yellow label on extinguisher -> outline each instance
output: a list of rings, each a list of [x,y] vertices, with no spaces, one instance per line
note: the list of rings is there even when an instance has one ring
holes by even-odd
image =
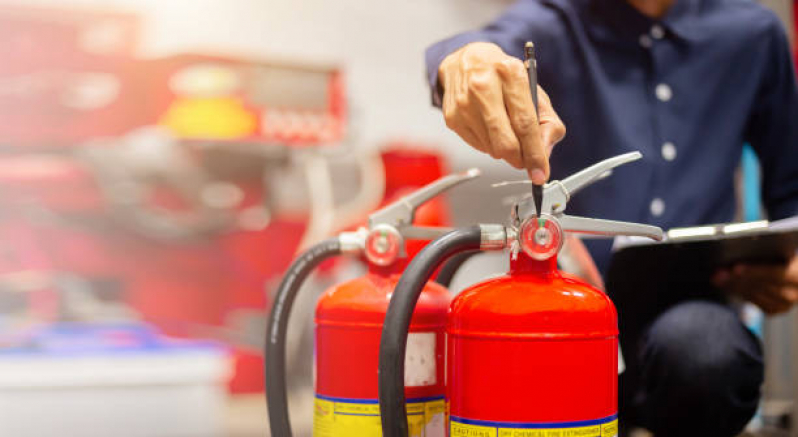
[[[609,417],[600,419],[570,422],[531,423],[499,422],[461,418],[454,416],[450,416],[450,437],[617,437],[618,431],[617,414]]]
[[[316,395],[314,410],[314,418],[313,437],[382,437],[379,405],[377,399],[345,399]],[[408,399],[407,404],[408,421],[411,437],[443,437],[445,429],[445,405],[443,396],[438,397],[415,399]]]

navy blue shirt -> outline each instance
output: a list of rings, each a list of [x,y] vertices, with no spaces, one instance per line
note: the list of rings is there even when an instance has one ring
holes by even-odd
[[[546,90],[569,132],[551,155],[552,178],[561,178],[607,157],[639,149],[644,159],[618,168],[612,176],[575,195],[568,204],[569,214],[654,224],[667,228],[732,221],[736,209],[734,175],[746,141],[754,147],[762,166],[762,196],[770,220],[798,214],[798,90],[786,33],[774,13],[750,0],[677,0],[664,18],[653,21],[622,0],[520,0],[487,27],[450,38],[431,46],[425,55],[434,104],[441,105],[437,68],[445,56],[472,41],[496,42],[506,53],[520,58],[526,40],[536,44],[540,85]],[[609,242],[588,244],[602,271],[609,260]]]

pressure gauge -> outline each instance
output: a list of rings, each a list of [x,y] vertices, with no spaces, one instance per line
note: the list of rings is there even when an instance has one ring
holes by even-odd
[[[376,225],[369,233],[366,239],[365,246],[365,253],[368,260],[373,263],[379,266],[388,266],[395,262],[403,253],[403,239],[401,235],[393,226],[387,225]]]
[[[558,253],[564,241],[562,229],[556,219],[546,213],[539,216],[531,216],[522,224],[519,233],[519,242],[523,251],[532,258],[538,260],[545,260],[550,258]]]

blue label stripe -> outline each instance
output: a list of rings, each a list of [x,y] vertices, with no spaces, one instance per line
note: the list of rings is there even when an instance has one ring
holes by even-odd
[[[379,417],[379,415],[377,414],[370,414],[352,413],[348,413],[336,412],[333,414],[338,415],[349,416],[368,417]]]
[[[333,414],[338,415],[350,416],[369,417],[378,417],[381,415],[377,414],[370,414],[354,413],[350,413],[336,412]],[[425,414],[421,412],[416,412],[418,413],[408,413],[408,416],[421,416]]]
[[[328,401],[337,402],[359,404],[378,404],[380,400],[376,399],[358,399],[346,398],[332,397],[318,394],[314,394],[317,399]],[[406,400],[407,403],[418,403],[435,401],[444,400],[446,396],[440,395],[441,396],[436,396],[416,398],[411,398]]]
[[[521,422],[501,422],[481,420],[463,418],[452,415],[449,416],[451,421],[464,424],[497,428],[512,428],[525,429],[570,428],[594,426],[609,423],[617,419],[617,414],[599,419],[578,421],[564,422],[539,422],[535,423]]]

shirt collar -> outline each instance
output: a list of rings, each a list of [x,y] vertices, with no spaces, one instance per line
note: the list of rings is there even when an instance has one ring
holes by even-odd
[[[575,10],[589,26],[592,32],[607,36],[611,35],[632,42],[636,42],[642,34],[648,33],[654,24],[659,24],[664,27],[668,34],[678,40],[689,40],[696,36],[695,26],[696,18],[700,12],[703,3],[710,0],[675,0],[673,5],[662,19],[654,20],[644,15],[634,8],[625,0],[542,0],[560,10]]]
[[[708,2],[704,0],[675,0],[674,4],[660,22],[674,35],[678,38],[685,40],[693,39],[697,36],[696,25],[697,20],[702,8],[703,4]]]

